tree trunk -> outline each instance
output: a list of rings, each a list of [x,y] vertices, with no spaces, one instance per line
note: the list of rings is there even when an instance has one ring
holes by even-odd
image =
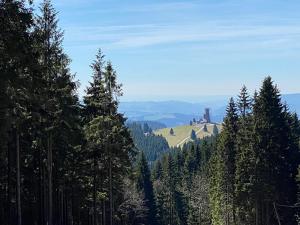
[[[226,184],[226,225],[229,225],[229,186],[230,185]]]
[[[21,203],[21,188],[20,171],[20,151],[19,134],[17,128],[16,130],[16,150],[16,162],[17,186],[17,224],[20,225],[22,224],[22,220]]]
[[[275,202],[273,202],[273,205],[276,216],[278,223],[278,225],[281,225],[281,223],[278,213],[277,208]]]
[[[112,185],[112,166],[111,151],[110,152],[109,167],[109,189],[110,195],[109,193],[110,199],[110,225],[113,225],[113,200]]]
[[[7,191],[7,202],[8,206],[7,211],[7,224],[10,225],[12,223],[11,218],[12,218],[11,215],[12,205],[11,198],[12,192],[11,194],[12,188],[12,184],[11,180],[12,174],[12,160],[11,149],[12,145],[11,144],[11,140],[9,140],[8,145],[8,149],[7,147],[8,153],[8,163],[7,168],[8,166],[7,186],[8,184]],[[10,138],[10,135],[9,136]]]
[[[259,225],[259,216],[258,203],[258,199],[256,199],[255,206],[255,225]]]
[[[103,225],[107,224],[106,223],[106,202],[104,199],[103,206]]]
[[[52,219],[53,214],[52,209],[53,211],[53,201],[52,196],[53,192],[52,187],[52,135],[50,132],[48,139],[48,225],[52,225],[53,221],[53,217]]]
[[[40,149],[39,156],[39,204],[38,208],[39,212],[38,221],[39,223],[37,224],[43,225],[44,223],[44,195],[43,188],[44,186],[43,181],[44,177],[43,170],[43,161],[42,157],[43,148],[41,147],[42,145],[40,139],[39,141],[39,145]]]
[[[270,225],[270,221],[269,206],[269,201],[267,201],[266,204],[266,225]]]
[[[97,192],[96,185],[96,154],[94,151],[94,168],[93,187],[94,185],[93,190],[93,225],[96,225],[96,190]]]

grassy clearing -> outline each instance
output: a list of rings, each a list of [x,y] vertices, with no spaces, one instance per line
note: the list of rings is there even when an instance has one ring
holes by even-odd
[[[200,124],[202,125],[191,125],[193,126],[188,125],[173,127],[174,132],[174,136],[170,134],[170,129],[172,128],[166,128],[158,130],[154,132],[157,135],[161,135],[166,138],[170,146],[174,147],[175,146],[181,146],[185,143],[191,140],[190,136],[192,129],[196,132],[198,138],[201,138],[212,135],[213,128],[214,124],[207,124],[207,127],[208,131],[206,132],[203,131],[204,124]],[[221,126],[222,125],[217,125],[217,126],[220,132]]]

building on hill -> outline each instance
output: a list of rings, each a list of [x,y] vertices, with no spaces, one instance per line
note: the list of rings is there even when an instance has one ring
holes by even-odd
[[[205,114],[204,112],[203,117],[201,117],[199,121],[196,121],[194,118],[193,123],[191,120],[190,124],[192,123],[194,125],[204,124],[207,123],[211,123],[210,114],[210,110],[209,108],[205,108]]]
[[[203,115],[203,119],[206,120],[207,123],[211,123],[210,116],[210,112],[209,108],[205,108],[205,114]]]

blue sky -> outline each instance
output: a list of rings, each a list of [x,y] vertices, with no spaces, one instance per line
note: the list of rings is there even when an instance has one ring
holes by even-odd
[[[283,93],[300,93],[300,0],[183,0],[179,1],[169,0],[53,0],[55,7],[59,12],[60,26],[65,32],[64,48],[72,60],[71,69],[75,72],[82,85],[78,93],[82,95],[91,75],[90,65],[98,48],[102,49],[109,60],[111,60],[119,75],[119,80],[124,86],[124,100],[167,100],[171,99],[194,100],[196,96],[217,95],[236,95],[242,84],[246,84],[251,91],[258,88],[263,78],[267,75],[271,75]]]

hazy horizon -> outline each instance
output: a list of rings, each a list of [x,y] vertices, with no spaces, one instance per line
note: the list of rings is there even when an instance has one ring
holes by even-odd
[[[163,98],[160,96],[151,96],[145,97],[147,96],[142,97],[136,96],[137,97],[131,96],[132,97],[124,96],[120,97],[119,101],[122,102],[171,102],[173,101],[195,103],[200,103],[210,101],[215,101],[230,100],[228,99],[232,97],[235,98],[239,95],[238,94],[239,89],[235,94],[229,95],[230,94],[224,95],[204,95],[196,96],[198,95],[190,96],[166,96]],[[300,95],[300,92],[297,92],[293,93],[281,93],[281,96],[292,95]],[[251,94],[253,94],[252,91]]]

